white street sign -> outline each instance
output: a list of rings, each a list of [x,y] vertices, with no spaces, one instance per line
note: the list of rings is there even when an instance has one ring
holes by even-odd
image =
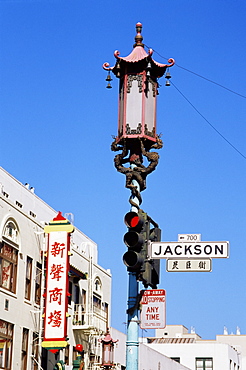
[[[156,242],[150,243],[150,249],[149,253],[150,259],[183,258],[229,258],[229,242],[225,241],[213,242],[207,242],[186,242],[182,243],[178,242]]]
[[[181,242],[196,242],[201,241],[201,234],[178,234],[178,241]]]
[[[166,294],[165,290],[161,289],[157,289],[153,290],[148,290],[142,291],[143,293],[141,301],[142,308],[141,313],[141,322],[140,327],[143,329],[161,329],[165,328],[166,324]]]
[[[167,272],[211,272],[212,270],[212,266],[211,259],[167,259],[166,264],[166,268]]]

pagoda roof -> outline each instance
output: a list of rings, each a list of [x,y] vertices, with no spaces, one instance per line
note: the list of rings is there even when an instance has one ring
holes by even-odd
[[[164,64],[156,62],[152,57],[153,51],[152,49],[149,49],[148,53],[145,51],[143,42],[143,36],[141,35],[142,25],[139,21],[136,25],[137,34],[135,37],[135,43],[132,51],[128,56],[124,57],[120,57],[120,53],[117,49],[114,53],[115,58],[117,59],[115,66],[110,67],[109,63],[104,63],[102,67],[106,70],[111,71],[119,77],[120,77],[121,73],[119,73],[119,70],[123,71],[123,67],[133,64],[141,63],[145,62],[147,64],[149,61],[151,64],[151,68],[154,68],[156,73],[157,77],[161,77],[165,72],[167,68],[173,66],[175,62],[171,57],[168,61],[169,64]]]

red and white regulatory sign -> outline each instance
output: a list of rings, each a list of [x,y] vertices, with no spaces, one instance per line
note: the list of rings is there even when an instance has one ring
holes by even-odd
[[[143,329],[153,329],[157,328],[161,329],[166,327],[166,293],[164,289],[156,289],[154,290],[148,290],[142,291],[143,293],[141,301],[142,308],[141,313],[141,322],[140,327]]]

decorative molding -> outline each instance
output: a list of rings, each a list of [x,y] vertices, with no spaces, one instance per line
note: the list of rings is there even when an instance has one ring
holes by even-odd
[[[131,93],[130,92],[132,86],[132,82],[136,80],[137,80],[138,83],[139,93],[142,93],[143,89],[142,83],[143,79],[143,76],[141,75],[128,75],[127,80],[127,93]]]

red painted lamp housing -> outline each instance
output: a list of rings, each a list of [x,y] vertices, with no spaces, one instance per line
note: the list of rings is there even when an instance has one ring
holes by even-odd
[[[107,332],[104,338],[100,340],[102,344],[102,364],[101,366],[105,368],[112,368],[114,365],[114,344],[119,341],[117,340],[113,340],[109,332],[109,329],[107,329]]]
[[[156,142],[157,138],[156,129],[156,103],[158,92],[158,78],[163,76],[167,68],[173,66],[175,62],[172,58],[167,61],[171,64],[160,64],[152,59],[153,50],[151,48],[148,53],[144,50],[143,38],[141,34],[142,27],[142,23],[137,23],[136,28],[137,33],[133,50],[127,57],[121,57],[119,52],[115,50],[116,63],[114,67],[109,67],[108,63],[104,63],[103,68],[114,73],[120,79],[119,94],[118,129],[118,135],[116,139],[117,144],[121,144],[123,138],[145,138],[146,148]]]

